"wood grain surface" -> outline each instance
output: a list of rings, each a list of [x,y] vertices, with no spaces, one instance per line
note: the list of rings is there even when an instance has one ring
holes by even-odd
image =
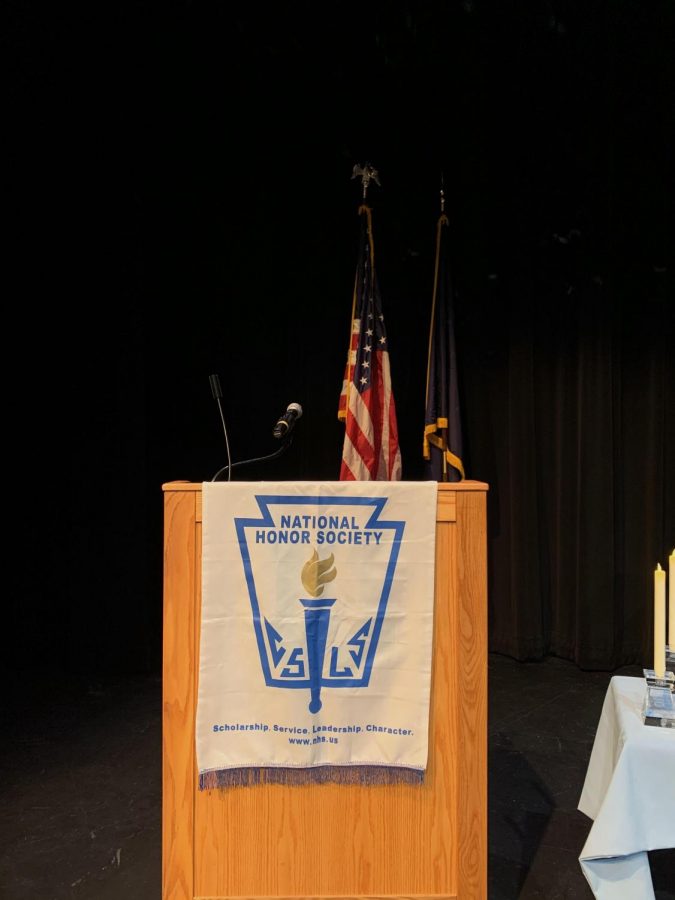
[[[198,791],[194,747],[201,584],[201,485],[182,482],[165,485],[165,576],[163,898],[198,900],[232,898],[361,898],[365,900],[405,898],[453,898],[483,900],[487,897],[487,789],[486,716],[487,666],[486,527],[485,514],[487,485],[473,481],[439,486],[436,550],[435,612],[428,772],[423,785],[361,786],[328,784],[297,786],[263,785],[219,791]]]

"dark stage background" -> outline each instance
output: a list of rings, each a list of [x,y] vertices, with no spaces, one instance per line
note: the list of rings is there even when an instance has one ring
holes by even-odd
[[[360,189],[350,177],[354,163],[373,162],[383,186],[371,188],[377,254],[406,479],[420,479],[426,355],[440,171],[443,175],[454,242],[457,348],[468,476],[489,482],[490,648],[523,660],[555,653],[589,669],[650,662],[652,570],[675,546],[675,459],[672,182],[674,6],[667,2],[448,2],[412,4],[292,4],[242,7],[195,3],[33,7],[10,3],[4,54],[10,65],[5,178],[9,232],[5,330],[8,501],[18,511],[10,559],[3,664],[42,672],[157,672],[161,662],[162,481],[206,480],[225,462],[222,433],[207,376],[220,373],[233,455],[238,460],[273,450],[272,425],[291,400],[306,410],[286,458],[240,472],[251,479],[337,479],[343,434],[336,413],[349,330]]]

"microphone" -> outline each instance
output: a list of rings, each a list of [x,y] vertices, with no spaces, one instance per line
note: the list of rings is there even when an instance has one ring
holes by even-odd
[[[290,403],[286,411],[277,421],[273,430],[273,437],[277,439],[281,439],[289,435],[298,419],[302,416],[303,412],[302,407],[297,403]]]

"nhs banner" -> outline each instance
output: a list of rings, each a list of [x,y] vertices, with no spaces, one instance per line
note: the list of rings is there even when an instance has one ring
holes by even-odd
[[[381,782],[421,779],[426,768],[433,618],[436,499],[437,482],[352,482],[210,483],[203,484],[202,603],[197,731],[197,757],[201,787],[247,784],[262,780],[296,783],[314,780]]]

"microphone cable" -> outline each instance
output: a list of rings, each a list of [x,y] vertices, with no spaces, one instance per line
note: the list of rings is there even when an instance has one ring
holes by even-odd
[[[288,437],[276,451],[270,454],[250,459],[235,462],[230,465],[226,465],[220,468],[211,479],[212,482],[217,481],[222,473],[228,470],[228,481],[230,481],[230,474],[231,468],[269,460],[277,457],[281,455],[289,448],[293,441],[292,435]]]

